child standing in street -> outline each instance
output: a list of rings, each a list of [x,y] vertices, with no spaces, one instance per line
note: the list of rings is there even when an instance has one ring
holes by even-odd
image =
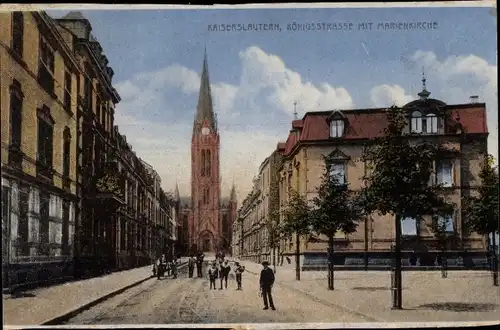
[[[235,270],[237,285],[237,290],[242,290],[242,273],[243,273],[245,269],[246,268],[238,263],[240,262],[235,262],[236,269]]]
[[[218,271],[215,261],[210,269],[209,267],[208,274],[208,275],[210,283],[210,289],[212,289],[216,290],[216,281],[218,273]]]

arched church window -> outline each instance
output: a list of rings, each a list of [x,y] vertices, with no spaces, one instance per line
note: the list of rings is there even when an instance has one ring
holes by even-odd
[[[205,167],[206,157],[205,150],[202,150],[201,153],[201,176],[205,176]]]
[[[208,150],[206,152],[206,176],[210,176],[211,172],[211,152],[212,151]]]
[[[437,133],[438,132],[437,117],[435,114],[431,113],[426,116],[426,133],[433,134]]]
[[[422,115],[419,111],[415,111],[412,113],[411,120],[411,128],[410,128],[412,133],[421,133],[422,131]]]

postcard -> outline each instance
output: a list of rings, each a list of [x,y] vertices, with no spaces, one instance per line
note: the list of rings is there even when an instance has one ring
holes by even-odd
[[[500,312],[498,212],[498,130],[496,6],[488,1],[465,2],[237,5],[233,6],[127,5],[0,5],[0,94],[2,137],[2,262],[4,325],[11,328],[45,325],[67,328],[75,326],[236,327],[263,328],[402,327],[498,323]]]

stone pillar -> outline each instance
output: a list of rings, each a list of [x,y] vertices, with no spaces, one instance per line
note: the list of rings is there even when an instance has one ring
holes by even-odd
[[[38,256],[38,249],[35,245],[38,243],[40,242],[40,199],[39,191],[37,187],[30,187],[29,193],[28,220],[28,243],[32,243],[33,245],[30,249],[30,256]]]
[[[75,216],[75,203],[73,202],[69,202],[69,211],[68,232],[68,248],[69,252],[68,259],[71,260],[73,259],[74,252],[75,232],[76,219]]]
[[[10,247],[9,245],[10,253],[10,261],[16,258],[18,254],[14,246],[14,242],[18,239],[19,213],[19,188],[16,182],[11,181],[11,203],[10,226]]]

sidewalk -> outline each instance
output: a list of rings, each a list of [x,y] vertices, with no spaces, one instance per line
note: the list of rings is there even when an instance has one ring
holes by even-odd
[[[391,278],[390,272],[380,271],[335,271],[335,290],[331,291],[327,289],[327,271],[313,271],[301,272],[301,281],[296,281],[295,276],[295,270],[288,267],[277,267],[276,269],[276,286],[286,287],[291,290],[295,290],[351,312],[361,314],[381,322],[415,322],[470,321],[483,321],[500,320],[500,288],[492,285],[491,274],[487,271],[448,271],[448,278],[441,278],[441,271],[407,271],[403,272],[403,310],[391,310],[391,292],[390,288]],[[241,261],[249,273],[259,274],[263,266],[249,261]]]
[[[22,292],[16,295],[3,294],[4,325],[40,325],[61,316],[83,308],[88,305],[109,297],[123,290],[141,283],[152,277],[152,273],[153,265],[113,273],[108,275],[41,288]],[[186,260],[182,257],[181,262],[181,267],[185,265]]]

